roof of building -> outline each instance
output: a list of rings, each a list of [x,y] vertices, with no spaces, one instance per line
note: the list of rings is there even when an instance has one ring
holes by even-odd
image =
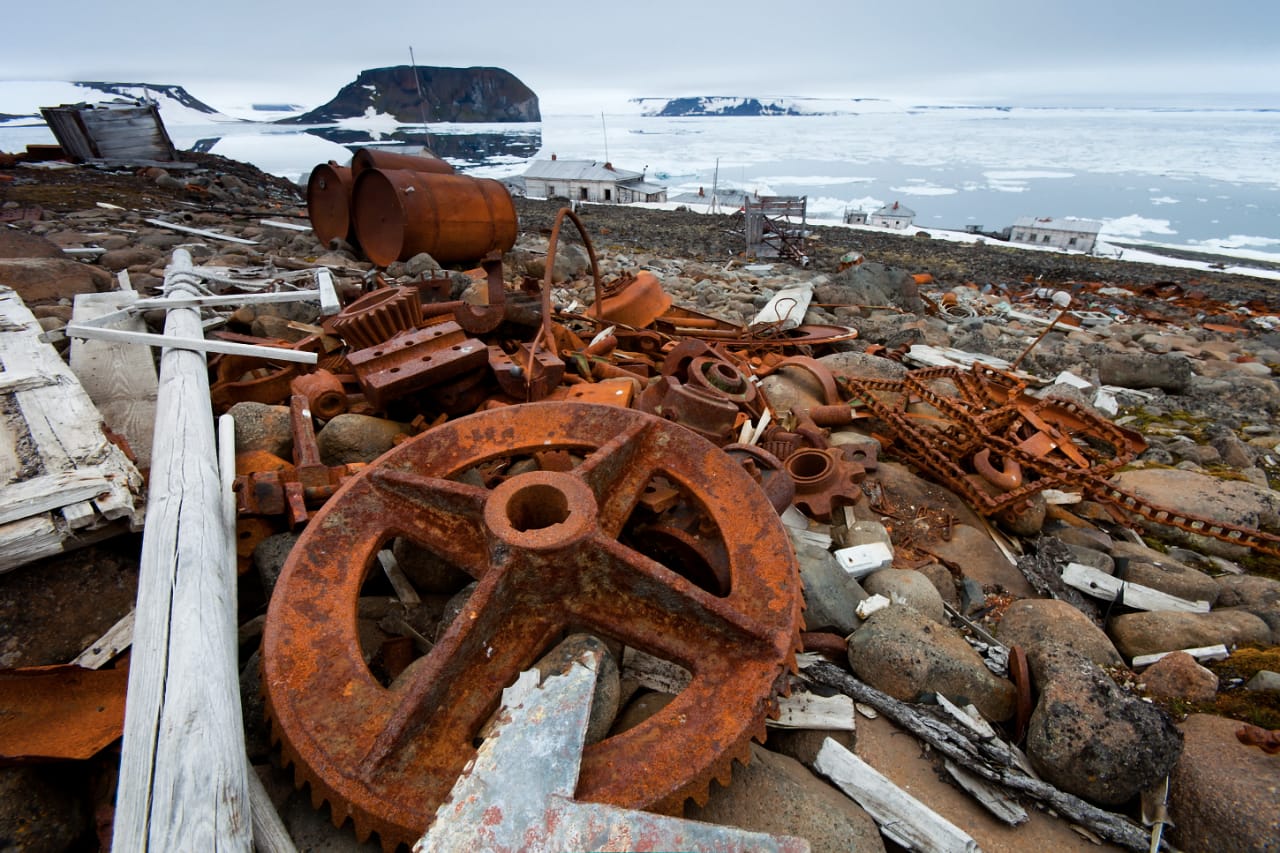
[[[575,160],[534,160],[524,174],[524,178],[567,181],[623,181],[644,177],[644,173],[614,168],[611,163],[604,163],[597,161]]]
[[[621,183],[625,183],[626,188],[636,192],[651,194],[661,193],[666,191],[667,187],[660,185],[649,183],[642,180],[629,180]]]
[[[891,204],[887,204],[875,211],[873,215],[895,217],[914,217],[916,212],[908,208],[896,201]]]
[[[1033,217],[1019,217],[1014,223],[1013,228],[1031,228],[1040,230],[1061,231],[1080,233],[1097,234],[1103,225],[1100,221],[1072,218]]]

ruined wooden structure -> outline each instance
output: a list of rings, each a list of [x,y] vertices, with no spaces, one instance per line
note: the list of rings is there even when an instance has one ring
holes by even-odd
[[[805,251],[807,203],[807,196],[748,197],[744,199],[743,218],[747,253],[762,258],[776,257],[785,258],[806,266],[808,259]]]
[[[80,161],[152,161],[165,162],[177,160],[176,150],[161,120],[158,108],[154,103],[128,104],[109,103],[96,105],[80,104],[41,108],[41,113],[66,154]]]

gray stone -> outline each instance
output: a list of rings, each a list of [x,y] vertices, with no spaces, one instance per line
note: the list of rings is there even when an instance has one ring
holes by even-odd
[[[817,360],[828,368],[836,378],[866,379],[901,380],[909,373],[909,368],[899,362],[878,356],[855,352],[841,352],[821,357]]]
[[[830,552],[798,537],[793,537],[793,544],[798,561],[806,606],[805,621],[810,630],[833,629],[843,636],[852,633],[860,624],[854,610],[867,594],[855,579],[841,567]]]
[[[287,461],[292,459],[292,447],[293,443],[289,407],[275,406],[251,402],[242,402],[232,406],[228,412],[234,419],[236,447],[237,453],[261,451],[273,454]]]
[[[771,751],[794,759],[811,769],[818,753],[827,739],[831,738],[851,752],[855,752],[856,732],[843,730],[787,729],[769,727],[767,731],[766,747]]]
[[[1033,595],[1033,591],[1023,575],[994,543],[985,531],[966,524],[958,524],[953,527],[949,540],[932,542],[929,547],[932,553],[954,565],[959,566],[965,577],[975,580],[983,585],[1000,587],[1016,596],[1024,597]]]
[[[298,534],[291,532],[285,532],[269,536],[262,540],[253,550],[252,561],[259,574],[266,598],[270,598],[285,562],[298,538]]]
[[[1118,561],[1116,567],[1117,575],[1124,580],[1152,588],[1191,601],[1207,601],[1211,606],[1217,601],[1219,594],[1219,584],[1210,576],[1158,551],[1139,544],[1117,542],[1112,549],[1112,556]]]
[[[945,566],[935,562],[930,562],[915,569],[928,578],[940,595],[944,603],[948,604],[957,609],[961,608],[961,601],[955,578]]]
[[[411,257],[405,264],[405,273],[412,276],[420,276],[440,270],[442,266],[429,254],[424,252]]]
[[[1011,683],[992,674],[972,647],[950,628],[941,626],[908,607],[894,605],[874,613],[848,640],[849,660],[854,673],[869,684],[901,700],[914,701],[923,693],[938,692],[961,704],[972,702],[989,719],[1000,721],[1012,716],[1015,691]]]
[[[267,721],[265,697],[261,689],[262,683],[261,657],[260,650],[255,649],[241,670],[239,676],[239,687],[246,751],[251,761],[267,761],[271,751],[270,728]]]
[[[370,463],[395,446],[396,436],[406,436],[411,432],[406,425],[390,420],[364,415],[345,413],[332,418],[317,435],[317,441],[322,461],[329,466],[353,463]]]
[[[419,594],[453,594],[472,581],[471,576],[447,562],[428,549],[419,545],[406,537],[399,537],[392,543],[392,553],[399,566]]]
[[[809,372],[795,367],[785,367],[761,380],[761,389],[776,412],[781,413],[813,408],[824,404],[821,387]]]
[[[45,237],[6,228],[0,232],[0,258],[66,258],[60,247]]]
[[[1060,646],[1046,651],[1041,658],[1041,696],[1029,723],[1026,752],[1036,770],[1050,784],[1099,804],[1116,807],[1169,774],[1181,751],[1181,736],[1165,712],[1122,691],[1098,665]]]
[[[998,638],[1008,645],[1022,647],[1038,680],[1042,677],[1039,662],[1044,653],[1055,647],[1064,647],[1074,653],[1102,666],[1123,665],[1124,661],[1104,631],[1073,606],[1065,601],[1050,599],[1025,599],[1014,602],[1006,611],[999,624]]]
[[[601,656],[597,669],[597,676],[584,744],[591,745],[599,742],[607,736],[619,711],[620,684],[618,664],[603,640],[589,634],[579,633],[567,637],[535,663],[543,682],[550,676],[566,672],[574,659],[586,652],[599,652]]]
[[[1227,575],[1216,579],[1219,589],[1218,605],[1225,607],[1243,606],[1247,607],[1280,603],[1280,581],[1254,575]]]
[[[137,266],[149,268],[158,264],[163,265],[161,252],[156,249],[144,247],[133,247],[108,251],[98,258],[99,265],[113,272],[118,272],[125,269]]]
[[[1244,643],[1269,644],[1271,633],[1269,626],[1260,618],[1244,611],[1219,610],[1206,613],[1192,613],[1168,611],[1128,613],[1113,618],[1107,629],[1118,650],[1130,659],[1136,656],[1225,643],[1229,647]]]
[[[1267,670],[1259,670],[1245,685],[1246,689],[1253,691],[1268,691],[1275,692],[1280,691],[1280,673]]]
[[[807,840],[813,853],[846,853],[850,851],[885,851],[877,826],[869,815],[850,799],[816,776],[795,759],[772,752],[752,743],[750,764],[734,766],[732,781],[727,788],[715,783],[705,806],[688,803],[683,816],[689,819],[778,835],[798,836]]]
[[[1093,527],[1063,526],[1053,531],[1053,535],[1067,545],[1109,552],[1114,541],[1109,535]]]
[[[1192,372],[1192,362],[1185,355],[1172,353],[1164,354],[1152,354],[1133,351],[1105,353],[1098,361],[1098,371],[1101,384],[1139,389],[1156,388],[1175,394],[1184,392],[1190,383]]]
[[[928,577],[917,571],[890,568],[874,572],[862,581],[862,587],[870,595],[878,594],[890,599],[892,602],[910,607],[930,619],[942,625],[948,625],[941,595]]]
[[[1211,715],[1194,714],[1188,717],[1180,727],[1184,735],[1184,752],[1171,775],[1169,811],[1176,828],[1170,830],[1170,841],[1179,849],[1194,853],[1253,853],[1280,850],[1280,761],[1257,748],[1241,744],[1234,734],[1241,724],[1237,721]]]
[[[625,732],[639,725],[663,709],[675,699],[675,695],[659,692],[645,692],[634,697],[618,715],[610,734],[615,735]]]
[[[1108,574],[1115,574],[1115,563],[1111,556],[1093,548],[1085,547],[1064,542],[1070,554],[1071,561],[1093,568]]]

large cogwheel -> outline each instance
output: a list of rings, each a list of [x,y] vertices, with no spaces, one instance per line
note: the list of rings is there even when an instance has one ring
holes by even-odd
[[[478,733],[497,707],[503,689],[570,631],[587,631],[679,664],[692,673],[690,686],[643,724],[585,748],[576,795],[581,800],[673,813],[690,797],[704,802],[711,779],[727,782],[733,760],[746,761],[751,737],[764,740],[764,721],[794,668],[802,622],[800,581],[790,541],[768,500],[748,473],[728,455],[685,428],[637,411],[598,405],[539,402],[485,411],[435,428],[397,447],[344,485],[312,520],[290,555],[272,597],[264,637],[264,681],[273,730],[300,783],[311,783],[313,802],[329,801],[336,825],[351,817],[361,840],[377,831],[385,850],[418,839],[475,752]],[[356,622],[359,593],[379,551],[402,536],[475,577],[478,587],[437,644],[388,687],[373,676],[362,655]]]

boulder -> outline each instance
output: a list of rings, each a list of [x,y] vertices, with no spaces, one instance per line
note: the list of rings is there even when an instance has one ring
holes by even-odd
[[[1208,575],[1154,549],[1135,543],[1116,542],[1112,547],[1111,554],[1124,567],[1121,576],[1123,580],[1146,586],[1191,601],[1206,601],[1212,606],[1219,597],[1219,587],[1217,581]]]
[[[1039,680],[1039,661],[1042,654],[1052,647],[1061,646],[1097,664],[1104,666],[1123,665],[1124,661],[1105,632],[1080,611],[1067,602],[1053,599],[1024,599],[1015,602],[1006,610],[999,624],[998,637],[1004,644],[1021,646],[1028,656],[1028,660]]]
[[[952,629],[937,624],[909,607],[894,605],[873,613],[848,640],[849,661],[855,674],[870,685],[903,701],[914,701],[923,693],[940,692],[959,704],[973,703],[986,718],[1000,722],[1012,716],[1015,689],[1010,682],[991,673],[977,652]]]
[[[66,258],[60,247],[45,237],[6,228],[0,231],[0,258]]]
[[[1184,355],[1171,353],[1155,354],[1133,351],[1105,353],[1098,361],[1098,373],[1101,384],[1139,389],[1158,388],[1174,395],[1186,391],[1192,376],[1192,361]]]
[[[1257,748],[1241,744],[1234,734],[1241,726],[1240,722],[1212,715],[1192,714],[1179,726],[1184,736],[1184,750],[1171,775],[1169,811],[1176,828],[1170,831],[1170,842],[1189,853],[1243,853],[1247,851],[1275,851],[1280,837],[1280,761]]]
[[[950,539],[932,542],[929,547],[933,554],[960,568],[965,578],[973,579],[985,586],[999,587],[1018,597],[1031,597],[1034,592],[1019,569],[1013,565],[985,531],[966,524],[957,524],[952,529]]]
[[[896,381],[903,379],[909,372],[909,368],[894,360],[858,352],[840,352],[818,358],[818,361],[828,368],[835,377],[842,378],[891,380]]]
[[[149,268],[156,265],[164,265],[161,252],[157,249],[145,247],[135,247],[112,250],[105,253],[98,258],[99,265],[113,272],[118,272],[125,269],[137,266],[142,266]]]
[[[873,262],[864,262],[836,274],[825,284],[815,290],[815,301],[827,304],[863,306],[893,306],[915,314],[921,312],[924,306],[919,294],[918,285],[914,278],[904,270]]]
[[[364,415],[345,413],[332,418],[317,435],[317,442],[322,461],[329,466],[354,463],[370,463],[394,446],[396,437],[409,435],[410,431],[406,425],[390,420]]]
[[[1044,779],[1065,791],[1105,806],[1121,805],[1168,774],[1181,752],[1181,735],[1164,711],[1122,691],[1098,665],[1064,648],[1058,646],[1041,654],[1041,696],[1029,722],[1026,750],[1033,765]]]
[[[830,552],[799,537],[793,537],[793,544],[800,570],[804,599],[806,604],[805,621],[810,630],[834,629],[843,636],[852,633],[860,624],[855,612],[859,603],[868,596],[856,579],[843,569]]]
[[[727,788],[714,783],[707,802],[702,808],[691,802],[685,808],[684,816],[689,819],[777,835],[797,836],[807,840],[813,853],[846,853],[850,851],[885,851],[883,843],[873,819],[852,800],[816,776],[795,759],[771,752],[753,743],[750,763],[745,766],[735,765],[731,783]]]
[[[1280,603],[1280,581],[1252,575],[1227,575],[1216,579],[1219,590],[1218,605],[1225,607],[1243,606],[1248,607]]]
[[[1187,652],[1177,651],[1165,656],[1143,672],[1141,678],[1149,695],[1165,699],[1178,699],[1196,703],[1212,702],[1216,696],[1220,680],[1213,672],[1202,666]]]
[[[938,624],[948,625],[942,598],[932,581],[922,573],[916,571],[890,568],[874,572],[862,581],[862,588],[869,594],[878,594],[888,598],[896,604],[902,604],[915,610]]]
[[[1229,647],[1243,643],[1269,644],[1271,635],[1270,627],[1261,619],[1245,611],[1219,610],[1207,613],[1192,613],[1172,611],[1139,612],[1120,615],[1112,619],[1108,630],[1118,650],[1130,660],[1136,656],[1225,643]]]
[[[12,288],[27,305],[64,298],[71,298],[78,294],[109,291],[113,286],[114,280],[111,274],[102,268],[63,258],[0,258],[0,284]]]
[[[255,451],[267,452],[287,460],[291,459],[293,443],[289,408],[285,406],[274,406],[251,402],[241,402],[231,407],[228,412],[234,419],[236,451],[240,453]]]

